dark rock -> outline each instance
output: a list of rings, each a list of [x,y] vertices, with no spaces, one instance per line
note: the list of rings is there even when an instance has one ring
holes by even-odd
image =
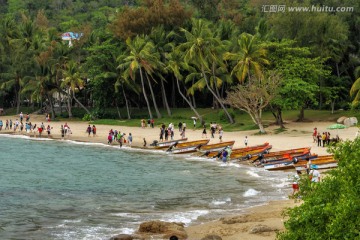
[[[117,235],[113,237],[110,238],[110,240],[134,240],[134,237],[131,235],[124,234],[120,234],[118,235]]]
[[[259,224],[254,226],[250,229],[249,233],[254,234],[260,234],[266,232],[271,232],[276,231],[279,229],[272,228],[268,226]]]
[[[217,235],[207,235],[200,240],[222,240],[222,237],[221,237]]]
[[[156,234],[157,235],[161,235],[163,239],[168,239],[172,236],[177,236],[179,240],[185,239],[187,238],[187,234],[184,228],[184,224],[182,223],[169,222],[157,221],[148,221],[150,222],[145,222],[141,224],[139,228],[138,233],[142,235],[152,235]]]

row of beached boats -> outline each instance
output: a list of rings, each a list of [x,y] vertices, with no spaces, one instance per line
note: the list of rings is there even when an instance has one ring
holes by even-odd
[[[181,139],[162,142],[155,141],[150,145],[155,149],[164,150],[173,154],[190,154],[194,156],[210,158],[221,158],[223,152],[227,151],[229,159],[234,161],[247,161],[257,167],[262,167],[267,170],[272,171],[293,169],[300,170],[304,170],[310,165],[314,168],[321,169],[325,169],[337,167],[337,162],[332,155],[320,156],[311,153],[310,147],[285,150],[282,151],[270,152],[272,145],[265,143],[264,144],[233,149],[234,141],[223,142],[212,144],[208,144],[210,140],[209,139],[205,139],[193,141],[187,141],[188,138]]]

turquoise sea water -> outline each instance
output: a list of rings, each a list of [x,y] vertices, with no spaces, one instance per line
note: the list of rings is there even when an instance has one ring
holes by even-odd
[[[289,192],[286,172],[266,172],[265,170],[234,164],[227,165],[211,160],[181,156],[176,156],[149,150],[121,149],[100,144],[79,143],[68,141],[38,141],[10,136],[0,135],[0,239],[108,239],[114,235],[122,233],[131,233],[136,230],[141,222],[152,220],[158,220],[184,222],[188,225],[216,219],[224,215],[240,212],[249,207],[265,203],[271,200],[284,199]]]

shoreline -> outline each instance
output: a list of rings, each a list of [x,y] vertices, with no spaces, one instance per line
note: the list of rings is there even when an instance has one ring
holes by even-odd
[[[293,199],[270,201],[267,204],[244,209],[244,213],[233,216],[227,216],[217,220],[188,226],[185,229],[190,239],[200,239],[208,234],[215,234],[221,236],[223,240],[248,239],[275,239],[276,231],[284,229],[283,222],[284,220],[281,213],[286,207],[292,207],[297,205]],[[240,132],[225,132],[222,141],[235,140],[234,148],[244,146],[244,137],[248,136],[250,146],[268,142],[273,146],[272,151],[282,150],[299,147],[311,147],[312,153],[316,153],[320,155],[327,155],[326,148],[321,147],[317,147],[317,144],[312,142],[311,131],[313,127],[317,127],[321,131],[327,131],[325,127],[332,123],[326,122],[318,122],[314,123],[291,123],[287,125],[287,131],[279,134],[273,134],[271,128],[267,129],[270,133],[267,135],[256,135],[256,130]],[[142,147],[144,136],[147,140],[147,145],[158,139],[158,128],[152,128],[131,127],[102,125],[97,125],[97,136],[87,136],[86,129],[88,123],[84,122],[68,122],[73,134],[63,140],[86,143],[97,143],[107,145],[107,136],[110,129],[119,129],[123,132],[127,133],[131,132],[133,136],[133,142],[132,149],[141,150],[160,151],[155,149]],[[44,131],[41,140],[55,140],[61,141],[60,126],[64,122],[51,122],[44,124],[53,126],[52,133],[52,137],[49,139]],[[201,139],[202,129],[195,130],[187,129],[186,136],[189,141]],[[340,130],[342,139],[354,139],[357,128],[349,128]],[[266,225],[273,230],[255,234],[249,233],[255,225]],[[31,138],[35,137],[24,134],[8,130],[1,130],[0,134],[6,134],[20,137],[25,136]],[[215,138],[210,138],[210,144],[219,142],[217,133]],[[175,128],[175,139],[180,139],[179,134]],[[5,123],[4,119],[16,119],[16,117],[2,117],[3,122]],[[35,118],[34,123],[38,124],[41,120]],[[113,148],[120,145],[112,144]],[[331,131],[334,136],[336,131]],[[226,223],[230,219],[231,224]],[[244,163],[238,163],[241,164],[248,165]],[[289,186],[289,193],[291,191]],[[128,149],[129,147],[123,148]]]

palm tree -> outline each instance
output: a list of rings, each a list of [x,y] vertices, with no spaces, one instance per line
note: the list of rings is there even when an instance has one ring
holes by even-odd
[[[69,107],[71,110],[71,99],[74,99],[91,117],[91,114],[89,110],[76,98],[75,92],[83,88],[84,88],[85,84],[83,78],[81,74],[81,69],[78,63],[74,61],[70,60],[66,65],[66,69],[64,70],[63,71],[63,80],[60,87],[65,88],[66,88],[66,91],[62,91],[68,95],[70,104],[69,103]]]
[[[257,41],[256,37],[246,33],[242,33],[235,47],[234,51],[230,52],[226,52],[223,59],[233,61],[235,64],[232,70],[231,74],[236,76],[236,77],[241,83],[245,82],[246,77],[250,83],[252,77],[254,76],[259,79],[263,79],[263,66],[269,64],[269,62],[266,58],[266,49],[259,45]]]
[[[202,118],[200,114],[197,112],[195,108],[192,104],[186,97],[182,92],[180,86],[179,81],[183,79],[183,77],[180,71],[182,68],[186,68],[186,64],[183,62],[182,61],[182,57],[180,53],[175,50],[170,54],[167,54],[168,61],[168,65],[167,68],[174,74],[176,81],[178,91],[182,98],[184,99],[195,114],[199,120],[201,122],[202,122]]]
[[[170,38],[175,34],[171,31],[170,33],[166,33],[163,26],[159,26],[154,28],[153,28],[149,36],[152,41],[154,44],[154,50],[158,53],[160,58],[159,61],[159,66],[157,69],[156,75],[159,77],[161,86],[162,97],[163,101],[163,105],[166,109],[169,117],[170,115],[171,117],[171,112],[167,99],[164,83],[165,80],[161,73],[165,70],[166,60],[166,54],[170,52],[173,48],[173,42],[170,41]]]
[[[357,78],[353,84],[350,90],[350,96],[354,98],[351,105],[356,106],[359,104],[360,98],[360,66],[355,69],[355,75]]]
[[[211,70],[212,66],[220,61],[216,52],[221,45],[222,44],[219,38],[215,37],[211,31],[207,23],[200,19],[201,20],[192,20],[192,27],[191,31],[184,29],[180,30],[185,34],[186,42],[179,45],[178,49],[185,52],[184,61],[189,64],[190,63],[195,65],[201,71],[201,76],[204,80],[207,88],[212,94],[224,111],[227,116],[230,123],[234,123],[233,119],[226,109],[225,104],[224,106],[223,101],[219,98],[209,82],[208,74],[212,75]]]
[[[136,36],[132,41],[129,37],[126,41],[128,52],[124,55],[119,56],[118,59],[119,64],[118,68],[122,70],[127,72],[131,78],[131,79],[135,80],[137,71],[139,71],[143,95],[147,105],[149,116],[149,118],[153,118],[153,117],[147,96],[145,88],[145,79],[147,73],[152,73],[154,69],[155,64],[159,58],[153,55],[153,51],[154,47],[152,41],[146,41],[143,37]],[[162,117],[159,115],[158,113],[158,117]]]

